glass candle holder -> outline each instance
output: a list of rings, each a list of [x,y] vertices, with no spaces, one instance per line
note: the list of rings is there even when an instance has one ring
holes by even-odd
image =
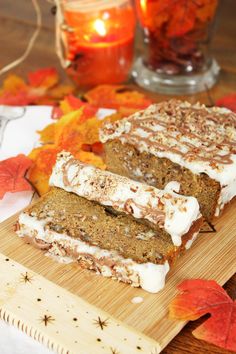
[[[203,91],[213,86],[217,79],[219,71],[219,67],[217,63],[210,55],[210,47],[213,31],[215,15],[218,3],[218,0],[180,0],[176,1],[150,0],[136,0],[137,11],[144,38],[144,52],[142,57],[138,59],[134,67],[133,75],[137,83],[141,86],[150,90],[170,94],[183,94]]]
[[[126,81],[133,63],[135,23],[135,16],[133,6],[131,0],[64,0],[62,3],[62,12],[63,22],[60,26],[64,47],[63,64],[68,74],[76,83],[80,87],[86,89],[101,84],[118,84]]]

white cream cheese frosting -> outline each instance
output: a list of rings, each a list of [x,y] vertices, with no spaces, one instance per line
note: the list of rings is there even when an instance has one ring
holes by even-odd
[[[133,144],[140,152],[147,152],[159,158],[167,158],[173,162],[192,171],[195,174],[205,173],[211,178],[220,183],[221,189],[216,215],[219,214],[219,210],[236,195],[236,114],[224,108],[208,108],[203,105],[198,104],[192,105],[190,103],[174,100],[152,105],[144,111],[136,113],[128,118],[112,123],[108,123],[100,131],[100,140],[104,143],[110,140],[118,139],[123,143]]]
[[[19,222],[20,228],[16,233],[21,237],[27,236],[32,238],[36,238],[50,244],[56,244],[69,248],[80,255],[87,254],[85,255],[90,255],[99,262],[100,259],[105,260],[113,264],[112,269],[107,265],[103,265],[101,269],[101,274],[106,277],[123,278],[129,281],[133,286],[140,286],[145,290],[152,293],[155,293],[161,290],[165,284],[165,278],[170,268],[167,261],[163,264],[144,263],[140,264],[131,259],[126,259],[121,256],[115,251],[102,249],[96,246],[90,245],[77,239],[72,238],[65,234],[61,234],[47,228],[45,226],[49,220],[40,220],[33,216],[31,216],[26,213],[21,213],[19,217]],[[68,262],[69,257],[65,256],[59,257],[63,259],[65,257],[66,261]]]
[[[82,163],[74,158],[70,153],[63,152],[58,155],[57,161],[53,169],[49,184],[53,186],[61,188],[68,192],[72,192],[82,197],[99,203],[105,206],[109,206],[116,210],[129,214],[138,219],[145,219],[154,224],[165,229],[167,233],[171,236],[173,243],[177,246],[181,245],[181,237],[188,232],[193,222],[201,217],[197,200],[193,197],[187,197],[176,194],[173,190],[178,191],[180,185],[176,182],[172,182],[167,185],[165,190],[160,190],[151,186],[134,181],[128,178],[111,173],[107,171],[103,171],[92,166]]]

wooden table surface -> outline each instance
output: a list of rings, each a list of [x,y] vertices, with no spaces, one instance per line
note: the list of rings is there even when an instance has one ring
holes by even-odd
[[[215,56],[222,69],[219,80],[216,86],[210,90],[210,95],[213,101],[218,98],[230,92],[236,92],[236,0],[222,0],[220,6],[218,23],[212,49]],[[35,22],[35,14],[30,0],[1,0],[1,7],[0,18],[1,22],[0,31],[1,44],[0,48],[1,52],[0,57],[0,68],[14,60],[22,54],[31,35],[34,30]],[[61,68],[54,49],[54,18],[50,10],[52,5],[45,0],[39,0],[43,16],[43,24],[41,32],[31,53],[27,59],[18,67],[12,71],[24,77],[29,71],[48,66],[54,66],[59,70],[64,81],[69,81]],[[164,349],[163,353],[168,354],[189,353],[200,354],[213,353],[218,354],[231,353],[194,338],[191,333],[204,319],[192,322],[186,325],[179,335]],[[208,94],[206,92],[198,94],[184,97],[193,103],[198,100],[203,103],[212,104]],[[236,275],[233,276],[224,287],[232,298],[236,298]],[[148,94],[157,101],[171,97],[158,94]],[[137,43],[138,50],[140,50],[140,42]],[[2,81],[6,75],[3,75],[0,79]],[[131,82],[128,86],[135,87]]]

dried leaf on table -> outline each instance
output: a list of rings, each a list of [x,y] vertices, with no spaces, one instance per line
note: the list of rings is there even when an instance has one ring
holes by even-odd
[[[101,157],[96,155],[93,153],[80,150],[81,151],[77,151],[79,152],[75,154],[76,159],[77,158],[81,161],[85,163],[87,163],[93,165],[98,168],[105,170],[106,166],[104,163],[104,162]]]
[[[59,84],[49,90],[49,96],[53,103],[54,104],[60,102],[66,96],[72,94],[73,91],[75,90],[73,86],[64,84]]]
[[[216,103],[217,106],[224,107],[229,109],[236,113],[236,93],[231,93],[217,100]]]
[[[103,150],[103,146],[99,140],[99,130],[103,123],[109,121],[115,121],[123,118],[124,114],[125,116],[150,105],[152,101],[139,92],[133,91],[127,91],[123,86],[110,86],[106,85],[90,91],[86,96],[89,102],[84,102],[72,95],[66,96],[54,110],[54,118],[58,119],[56,122],[44,128],[40,133],[40,140],[43,146],[32,151],[30,157],[34,162],[34,166],[30,169],[29,178],[32,183],[41,195],[47,192],[49,188],[48,183],[52,168],[56,160],[57,153],[63,150],[69,151],[77,158],[84,162],[92,164],[102,169],[106,167],[102,158]],[[118,112],[107,117],[103,120],[99,120],[95,115],[99,107],[118,109]]]
[[[32,87],[39,88],[39,87],[46,88],[50,88],[56,85],[59,81],[59,77],[57,72],[55,68],[46,68],[44,69],[40,69],[36,71],[32,72],[29,73],[28,76],[29,85]]]
[[[52,169],[56,161],[56,155],[61,151],[55,147],[57,146],[51,145],[45,145],[35,149],[29,154],[29,158],[33,161],[33,164],[29,171],[29,175],[28,177],[30,181],[41,196],[42,195],[49,191],[49,178],[52,172]]]
[[[121,115],[127,115],[135,112],[139,110],[147,108],[151,103],[152,105],[152,100],[147,97],[143,94],[137,91],[127,89],[127,87],[123,86],[101,85],[89,91],[85,95],[86,100],[87,98],[88,103],[94,106],[105,108],[115,109],[124,113]]]
[[[19,77],[15,75],[10,75],[5,79],[3,83],[3,87],[0,90],[0,104],[7,105],[11,105],[22,106],[26,105],[35,100],[35,97],[34,93],[30,92],[28,87],[26,83]]]
[[[236,301],[233,301],[227,294],[223,288],[214,281],[195,279],[183,281],[178,287],[179,293],[170,305],[170,318],[178,320],[195,320],[206,314],[210,314],[212,316],[193,331],[193,335],[197,338],[208,342],[225,349],[236,351]]]
[[[68,85],[59,85],[59,76],[54,68],[45,68],[34,71],[28,74],[28,82],[15,75],[11,75],[7,77],[4,81],[3,86],[0,90],[0,104],[21,106],[24,105],[35,105],[33,104],[42,105],[53,105],[63,98],[64,96],[69,94],[73,92],[74,88]]]
[[[52,115],[54,119],[57,119],[66,114],[74,111],[79,109],[83,106],[83,119],[85,120],[91,117],[95,116],[96,113],[98,109],[98,107],[92,105],[86,102],[84,102],[78,98],[71,94],[67,96],[60,102],[59,107],[55,107],[53,111]]]
[[[32,163],[30,159],[21,153],[19,156],[9,158],[0,162],[0,199],[2,199],[7,191],[12,193],[29,190],[33,189],[27,180],[26,180],[25,176]]]
[[[55,141],[55,133],[56,125],[57,124],[53,123],[45,127],[42,131],[38,131],[38,132],[40,135],[40,141],[44,144],[53,144]]]
[[[88,119],[84,122],[83,109],[72,112],[64,116],[56,123],[55,128],[55,144],[63,149],[66,149],[70,147],[77,150],[85,143],[91,145],[99,141],[99,129],[102,125],[102,121],[100,121],[95,117]]]
[[[105,165],[100,155],[103,152],[102,145],[99,141],[99,136],[98,132],[102,123],[103,122],[94,117],[84,120],[84,107],[80,109],[69,113],[60,118],[58,121],[48,126],[42,131],[40,133],[40,140],[44,145],[33,150],[29,156],[34,162],[34,164],[30,170],[29,174],[29,178],[31,182],[36,188],[40,195],[45,194],[49,189],[48,181],[52,171],[53,165],[55,164],[57,153],[63,150],[69,151],[71,153],[77,158],[84,162],[95,165],[97,167],[104,169]]]
[[[69,113],[63,116],[56,122],[55,127],[55,144],[59,146],[63,149],[65,149],[69,146],[66,145],[72,145],[76,148],[77,148],[81,145],[80,136],[79,132],[77,130],[80,124],[81,124],[80,120],[82,116],[82,109],[81,109]]]

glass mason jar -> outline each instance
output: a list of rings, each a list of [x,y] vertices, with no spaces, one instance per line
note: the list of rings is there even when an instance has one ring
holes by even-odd
[[[136,0],[137,11],[144,38],[144,51],[142,57],[137,60],[133,71],[133,75],[137,83],[141,86],[154,91],[158,91],[164,93],[176,94],[191,93],[202,91],[213,86],[217,79],[219,71],[219,67],[214,59],[210,56],[210,46],[212,38],[214,21],[218,0],[173,0],[169,1],[159,0]]]
[[[63,57],[61,61],[68,74],[76,83],[81,88],[89,88],[101,84],[118,84],[127,80],[133,62],[134,48],[135,16],[133,6],[131,0],[62,0],[60,9],[57,15],[59,23],[60,39],[64,44],[63,54],[58,53]]]

